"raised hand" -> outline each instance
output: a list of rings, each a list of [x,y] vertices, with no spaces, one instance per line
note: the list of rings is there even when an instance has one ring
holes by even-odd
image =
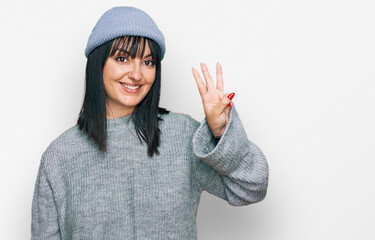
[[[199,72],[194,68],[192,68],[193,75],[197,84],[199,92],[201,96],[205,114],[207,122],[213,134],[216,138],[220,138],[224,132],[227,124],[229,120],[229,112],[231,105],[231,101],[234,96],[234,93],[228,94],[224,94],[223,91],[224,85],[223,81],[222,68],[218,62],[216,65],[216,76],[217,80],[216,87],[205,63],[201,63],[201,67],[206,84],[203,81],[201,77]]]

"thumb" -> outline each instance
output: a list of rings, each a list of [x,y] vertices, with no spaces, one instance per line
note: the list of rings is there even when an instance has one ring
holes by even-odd
[[[229,94],[225,94],[221,100],[221,106],[223,111],[226,107],[228,107],[230,108],[231,107],[231,103],[233,98],[235,94],[234,92],[233,92]]]

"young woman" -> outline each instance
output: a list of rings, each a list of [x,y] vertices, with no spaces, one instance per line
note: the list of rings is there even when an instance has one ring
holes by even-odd
[[[89,38],[85,53],[87,58],[85,96],[77,124],[64,132],[49,145],[42,156],[34,193],[32,209],[32,239],[196,239],[196,213],[201,193],[205,190],[236,206],[245,205],[260,201],[265,198],[268,181],[268,167],[266,159],[260,149],[248,139],[232,101],[234,94],[224,94],[221,64],[216,65],[217,77],[216,88],[205,64],[201,64],[205,83],[197,70],[192,69],[202,100],[206,117],[201,123],[184,114],[172,113],[159,107],[161,64],[165,51],[164,37],[152,19],[141,10],[130,7],[115,7],[104,13],[95,26]]]

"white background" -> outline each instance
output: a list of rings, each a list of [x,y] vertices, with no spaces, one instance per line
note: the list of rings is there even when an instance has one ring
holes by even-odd
[[[91,0],[79,1],[24,1],[2,1],[0,8],[0,60],[1,76],[0,99],[1,108],[0,217],[0,239],[30,239],[30,233],[32,196],[41,155],[48,145],[64,131],[75,124],[84,97],[85,48],[89,34],[102,13],[113,6],[128,5],[140,8],[151,15],[165,35],[167,50],[163,64],[161,105],[175,112],[185,112],[201,122],[204,116],[200,97],[191,73],[191,66],[198,68],[200,62],[206,62],[213,76],[217,60],[223,65],[225,92],[236,92],[234,101],[249,138],[262,149],[268,160],[270,168],[270,179],[267,197],[263,202],[244,207],[232,207],[222,200],[206,193],[202,195],[197,218],[199,239],[258,239],[262,240],[349,239],[375,239],[374,227],[375,179],[375,105],[375,1],[356,0],[214,1],[95,1]]]

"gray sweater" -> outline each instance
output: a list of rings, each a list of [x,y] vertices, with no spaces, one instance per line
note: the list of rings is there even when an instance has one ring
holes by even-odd
[[[252,204],[265,198],[268,182],[268,165],[264,155],[258,147],[248,139],[234,106],[231,106],[229,122],[223,135],[219,141],[214,138],[205,120],[200,123],[185,114],[172,113],[160,116],[164,119],[160,124],[161,134],[160,154],[151,158],[147,156],[147,144],[141,143],[136,135],[133,121],[128,121],[130,115],[115,119],[108,119],[108,150],[105,154],[98,151],[93,141],[88,139],[76,125],[64,132],[51,143],[42,155],[36,183],[32,206],[32,239],[86,240],[153,239],[197,239],[196,214],[201,193],[204,190],[227,201],[231,205],[238,206]]]

